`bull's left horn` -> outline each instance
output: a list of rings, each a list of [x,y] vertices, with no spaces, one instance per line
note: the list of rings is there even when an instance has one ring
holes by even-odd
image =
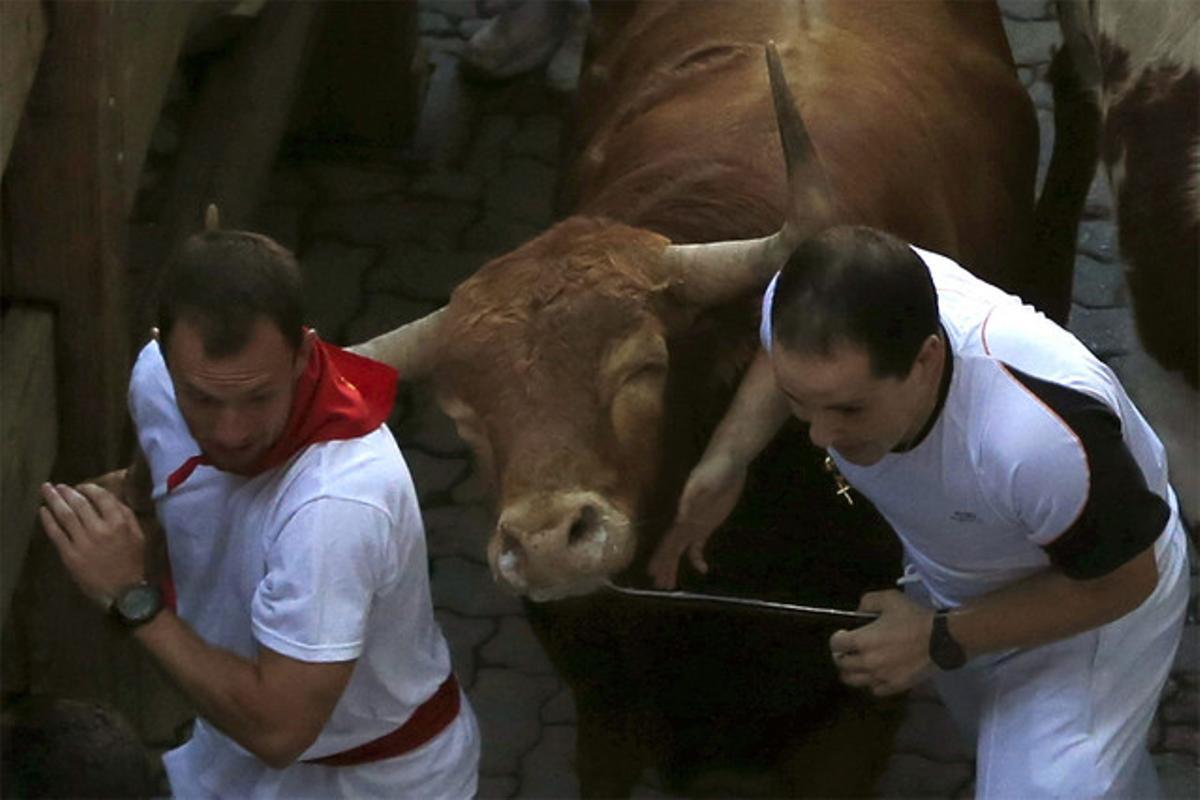
[[[768,237],[705,244],[669,245],[666,256],[670,269],[680,280],[679,292],[688,300],[699,305],[718,304],[745,292],[765,286],[801,241],[829,225],[833,215],[832,195],[827,177],[792,95],[774,42],[769,42],[765,50],[772,93],[788,175],[789,212],[780,231]]]
[[[436,362],[437,343],[445,309],[443,308],[391,331],[349,348],[353,352],[386,363],[398,371],[402,379],[413,379],[423,377],[431,372]]]

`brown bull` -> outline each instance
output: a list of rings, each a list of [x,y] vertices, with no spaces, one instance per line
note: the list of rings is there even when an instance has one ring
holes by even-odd
[[[666,246],[672,241],[697,242],[765,235],[779,226],[790,203],[761,52],[766,40],[777,38],[782,59],[832,194],[832,221],[872,224],[958,259],[989,280],[1035,296],[1040,276],[1023,274],[1032,203],[1036,130],[1029,100],[1016,80],[996,9],[976,3],[756,3],[751,14],[737,4],[657,3],[597,10],[600,45],[581,86],[585,141],[576,169],[577,214],[511,254],[489,263],[456,290],[447,308],[411,327],[371,340],[362,350],[397,364],[410,377],[431,369],[443,403],[499,492],[500,518],[490,550],[495,574],[517,591],[547,596],[594,588],[595,581],[629,565],[639,517],[658,476],[664,392],[672,366],[671,343],[690,332],[702,312],[760,289],[771,269],[734,269],[730,261]],[[827,207],[809,200],[818,157],[809,153],[798,166],[796,229],[806,232],[831,221]],[[754,330],[747,317],[712,354],[711,365],[731,384],[751,351]]]
[[[644,560],[669,521],[684,477],[704,446],[755,347],[756,296],[797,238],[830,223],[863,223],[885,228],[921,246],[949,254],[988,279],[1046,303],[1044,275],[1025,273],[1037,149],[1033,107],[1016,77],[998,12],[990,3],[900,2],[595,4],[590,63],[580,85],[581,122],[573,175],[576,214],[520,248],[486,265],[455,290],[446,309],[362,345],[361,351],[394,364],[409,378],[431,373],[441,402],[495,487],[499,517],[487,550],[496,579],[514,591],[542,600],[589,592],[608,577],[641,582]],[[584,794],[624,794],[642,769],[639,737],[652,737],[679,756],[679,719],[727,743],[759,739],[725,731],[733,718],[770,714],[786,722],[770,730],[796,737],[799,723],[831,727],[847,700],[827,663],[825,632],[803,633],[779,624],[749,639],[749,624],[725,619],[699,633],[705,617],[670,618],[601,594],[530,609],[536,625],[552,624],[571,644],[547,647],[574,687],[579,708],[579,770]],[[784,530],[784,539],[741,541],[756,568],[722,566],[719,540],[710,554],[711,576],[750,592],[787,592],[822,590],[826,601],[850,604],[894,570],[895,551],[877,535],[881,523],[861,510],[841,510],[822,475],[812,491],[812,471],[790,439],[781,480],[750,482],[769,501],[741,536]],[[856,759],[841,741],[842,768],[817,758],[818,791],[866,791],[877,774],[886,739],[857,705],[853,741],[873,751]],[[785,103],[781,121],[792,147],[785,172],[762,52],[774,39],[799,115]],[[632,723],[633,709],[658,711],[657,723]]]

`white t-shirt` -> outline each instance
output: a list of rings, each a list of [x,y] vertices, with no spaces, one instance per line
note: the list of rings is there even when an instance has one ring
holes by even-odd
[[[907,557],[939,606],[955,606],[1054,564],[1069,575],[1086,579],[1107,573],[1155,542],[1162,575],[1176,572],[1165,568],[1168,538],[1183,535],[1161,444],[1110,371],[1072,335],[1018,299],[978,279],[946,257],[914,248],[929,268],[937,291],[941,323],[949,341],[949,383],[931,427],[911,450],[890,453],[871,467],[855,466],[830,451],[846,479],[878,508],[903,541]]]
[[[139,355],[130,384],[130,408],[150,470],[158,515],[166,534],[179,615],[207,642],[253,660],[259,646],[308,663],[357,660],[349,683],[315,742],[300,758],[313,759],[350,749],[396,729],[435,692],[451,670],[447,645],[433,616],[422,519],[408,470],[386,425],[360,438],[311,444],[280,466],[247,478],[202,465],[168,494],[166,478],[199,450],[176,406],[173,388],[156,342],[149,343]],[[479,745],[474,717],[464,696],[458,719],[428,743],[400,757],[348,768],[296,763],[283,770],[272,769],[200,718],[192,739],[164,757],[175,794],[186,797],[470,797],[475,792]]]

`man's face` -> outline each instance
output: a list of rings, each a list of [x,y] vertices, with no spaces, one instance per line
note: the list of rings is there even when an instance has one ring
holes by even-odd
[[[199,328],[185,317],[176,322],[166,343],[169,369],[173,380],[179,409],[203,453],[219,469],[237,473],[249,470],[280,436],[288,419],[296,380],[305,367],[311,347],[311,337],[307,337],[299,350],[295,350],[272,321],[261,317],[253,324],[248,342],[237,354],[215,358],[209,357],[205,352]]]
[[[899,444],[910,441],[918,434],[936,405],[944,346],[939,337],[931,336],[924,343],[908,376],[904,378],[878,378],[871,373],[869,356],[863,347],[844,343],[835,346],[829,354],[796,353],[776,343],[771,358],[777,383],[787,397],[794,415],[809,425],[809,436],[817,447],[834,450],[847,461],[864,467],[876,463]]]

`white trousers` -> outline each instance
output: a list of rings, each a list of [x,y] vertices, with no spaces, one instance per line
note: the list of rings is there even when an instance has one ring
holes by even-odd
[[[415,750],[393,758],[349,767],[333,767],[299,762],[281,770],[272,769],[228,739],[216,734],[204,722],[198,721],[191,740],[163,756],[174,797],[183,800],[331,800],[343,798],[350,800],[470,800],[476,795],[481,744],[478,723],[466,696],[462,695],[459,715],[442,732]]]
[[[985,800],[1036,800],[1040,798],[1126,798],[1145,800],[1161,796],[1156,773],[1146,745],[1147,734],[1180,641],[1189,589],[1186,536],[1177,524],[1155,544],[1160,575],[1157,588],[1143,604],[1129,614],[1109,624],[1054,643],[975,659],[959,670],[937,673],[933,682],[942,699],[966,735],[976,742],[976,797]],[[923,589],[916,587],[913,593],[919,600]]]

